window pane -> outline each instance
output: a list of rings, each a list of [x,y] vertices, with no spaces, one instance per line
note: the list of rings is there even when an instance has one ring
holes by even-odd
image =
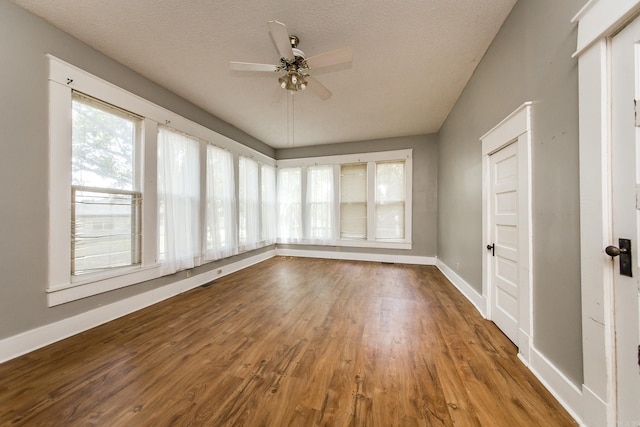
[[[283,168],[278,170],[277,183],[278,223],[278,239],[284,243],[298,240],[302,238],[302,221],[301,198],[301,168]]]
[[[137,191],[135,155],[140,120],[129,113],[74,92],[72,100],[72,209],[71,239],[72,259],[71,275],[76,275],[139,264],[141,260],[141,194]]]
[[[325,241],[333,239],[334,219],[334,195],[333,166],[313,166],[308,168],[307,189],[306,197],[307,211],[307,238],[314,240],[318,240]]]
[[[389,162],[376,164],[376,239],[391,239],[395,240],[404,239],[404,213],[405,189],[404,162]]]
[[[260,222],[259,207],[258,164],[254,161],[244,157],[240,157],[239,162],[239,245],[242,250],[248,250],[256,248],[259,238],[259,226]]]
[[[341,203],[340,210],[340,237],[344,239],[366,239],[367,235],[367,164],[353,164],[351,165],[341,165],[340,199]]]
[[[340,213],[341,217],[341,238],[346,239],[365,239],[367,230],[367,208],[366,203],[352,203],[350,204],[341,204],[341,209]]]
[[[207,149],[207,195],[206,218],[206,255],[208,259],[217,259],[237,253],[236,236],[236,217],[233,155],[228,151],[208,144]]]
[[[404,239],[404,204],[391,204],[387,205],[376,205],[376,239]]]
[[[141,259],[140,254],[141,238],[140,229],[141,197],[139,193],[88,191],[83,191],[74,186],[72,190],[72,274],[82,274],[106,270],[117,267],[139,264]]]
[[[200,194],[199,141],[166,128],[160,126],[158,136],[158,224],[159,258],[163,265],[163,273],[167,274],[180,270],[194,267],[196,260],[200,255]]]
[[[404,162],[395,162],[391,163],[380,163],[376,165],[376,203],[400,202],[400,201],[404,202],[405,196]]]
[[[137,129],[139,121],[112,107],[102,105],[97,101],[91,101],[75,95],[72,104],[72,185],[83,186],[132,190],[136,187],[134,176],[134,158]]]
[[[261,224],[262,240],[267,244],[275,243],[277,231],[276,230],[276,181],[275,168],[267,165],[261,165]]]

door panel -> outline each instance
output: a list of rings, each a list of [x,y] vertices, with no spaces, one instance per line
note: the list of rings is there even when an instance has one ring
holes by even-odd
[[[495,244],[491,265],[491,318],[507,337],[517,344],[519,327],[518,318],[519,271],[518,262],[519,257],[518,248],[518,169],[517,143],[512,143],[490,156],[490,189],[491,205],[490,219],[491,241]]]
[[[613,236],[611,246],[619,246],[619,238],[631,239],[632,277],[620,275],[619,257],[611,259],[615,266],[614,280],[615,316],[615,344],[617,380],[618,425],[640,426],[640,372],[638,348],[640,341],[640,318],[639,314],[640,296],[638,281],[640,270],[638,246],[640,242],[639,205],[637,188],[640,181],[640,166],[638,145],[640,141],[634,104],[640,97],[639,83],[640,79],[640,20],[638,18],[613,38],[611,59],[612,69],[612,166]]]

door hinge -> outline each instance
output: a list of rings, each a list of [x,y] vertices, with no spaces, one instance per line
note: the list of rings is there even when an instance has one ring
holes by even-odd
[[[635,127],[640,127],[640,118],[638,112],[638,106],[639,100],[635,99],[634,100],[634,117]]]
[[[640,345],[638,345],[638,365],[640,368]]]

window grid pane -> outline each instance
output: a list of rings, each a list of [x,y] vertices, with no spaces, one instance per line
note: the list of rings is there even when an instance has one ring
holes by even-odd
[[[137,192],[135,152],[141,123],[139,118],[127,112],[81,94],[74,93],[72,99],[72,144],[71,163],[72,167],[71,246],[71,275],[78,275],[126,266],[141,264],[141,212],[142,194]]]
[[[349,164],[341,165],[340,200],[340,237],[344,239],[358,239],[363,240],[367,238],[367,164]]]
[[[385,162],[376,164],[376,240],[399,240],[404,239],[405,195],[405,164],[403,160],[402,162]]]
[[[239,160],[239,245],[242,250],[249,250],[255,248],[259,239],[259,229],[260,225],[259,204],[258,167],[258,163],[248,158],[240,157]]]
[[[301,168],[283,168],[278,170],[277,181],[278,226],[278,239],[283,242],[290,242],[298,240],[302,238],[302,217],[301,194]]]
[[[206,192],[207,196],[206,213],[206,259],[219,259],[236,253],[236,242],[235,193],[233,155],[229,151],[207,144],[207,151]]]
[[[97,189],[87,190],[73,185],[72,190],[72,253],[71,274],[76,275],[107,270],[114,268],[141,264],[141,234],[140,230],[141,218],[141,194],[136,192],[114,191]]]
[[[334,208],[333,197],[334,199],[333,182],[333,166],[314,166],[308,168],[307,202],[308,216],[308,230],[307,237],[313,240],[329,240],[333,239]]]

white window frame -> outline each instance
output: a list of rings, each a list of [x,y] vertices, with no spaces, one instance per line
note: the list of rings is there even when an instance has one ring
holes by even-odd
[[[302,177],[306,176],[308,167],[322,165],[334,165],[334,194],[339,198],[340,190],[340,164],[367,163],[367,240],[347,239],[338,238],[330,245],[345,247],[400,249],[408,250],[412,249],[412,149],[354,154],[280,160],[276,162],[278,168],[297,167],[302,168]],[[404,239],[393,241],[375,239],[375,189],[376,163],[389,162],[394,161],[405,161],[405,228]],[[339,228],[340,221],[339,214],[339,200],[335,200],[335,205],[337,220],[336,227]],[[293,242],[282,242],[290,244],[315,244],[307,238],[301,241]],[[303,219],[305,216],[304,192],[307,184],[303,182]]]
[[[162,275],[160,266],[157,261],[157,189],[156,185],[157,167],[157,128],[159,123],[169,126],[188,135],[232,152],[235,157],[242,155],[272,166],[276,164],[274,159],[142,98],[51,55],[47,55],[49,62],[49,169],[48,173],[49,191],[48,274],[46,293],[49,306],[54,306],[153,279]],[[141,147],[143,170],[140,190],[143,195],[142,220],[142,259],[140,265],[116,269],[108,272],[71,277],[71,195],[72,93],[73,89],[104,102],[143,117]],[[205,168],[200,175],[202,189],[206,181]],[[206,161],[203,153],[200,162]]]

